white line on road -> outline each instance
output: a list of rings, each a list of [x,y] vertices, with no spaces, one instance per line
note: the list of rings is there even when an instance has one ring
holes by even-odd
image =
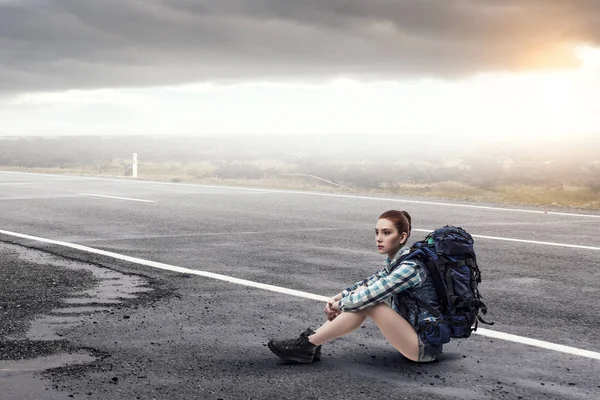
[[[138,199],[122,197],[112,196],[107,195],[93,194],[80,193],[77,195],[84,196],[88,196],[106,198],[116,199],[123,200],[134,201],[143,202],[154,203],[155,201],[150,200]]]
[[[5,171],[0,171],[0,173],[9,174],[18,174],[40,176],[67,177],[76,180],[97,180],[117,182],[121,183],[126,182],[138,184],[165,185],[172,185],[180,187],[195,187],[212,189],[244,191],[287,194],[296,194],[316,196],[345,198],[367,200],[384,201],[417,204],[424,204],[453,207],[471,208],[515,212],[579,217],[596,218],[600,218],[600,214],[588,214],[538,210],[509,208],[503,207],[485,206],[469,204],[449,203],[430,201],[413,200],[394,198],[375,197],[367,196],[338,194],[315,192],[292,190],[286,190],[255,188],[194,184],[133,180],[115,177],[111,178],[77,176],[19,172]]]
[[[148,239],[171,238],[200,237],[242,235],[257,235],[261,234],[270,235],[280,233],[290,233],[311,232],[334,231],[341,230],[341,228],[306,228],[304,229],[286,229],[262,231],[221,232],[208,232],[184,234],[160,235],[135,235],[130,238],[122,237],[114,238],[114,237],[91,239],[84,239],[85,242],[97,242],[117,239],[122,241],[131,239],[132,240]]]
[[[270,291],[319,301],[327,301],[328,297],[301,291],[232,277],[205,271],[195,270],[133,257],[66,242],[43,238],[4,230],[0,230],[1,234],[57,245],[104,256],[120,260],[164,270],[200,276]],[[528,345],[588,358],[600,360],[600,353],[524,337],[481,328],[479,328],[475,333],[480,335]]]
[[[477,235],[473,234],[472,237],[477,238],[481,238],[485,239],[507,241],[525,243],[564,247],[581,249],[594,250],[600,250],[600,247],[577,245],[560,243],[539,241],[519,239],[508,238],[488,236],[482,235]],[[433,230],[419,229],[413,228],[412,231],[428,232],[427,233],[434,231]]]
[[[304,191],[284,190],[255,188],[235,187],[210,185],[190,184],[186,184],[166,182],[134,181],[130,182],[164,185],[173,185],[214,189],[233,190],[250,191],[268,193],[295,194],[330,197],[366,200],[384,201],[405,203],[455,207],[484,209],[489,210],[543,214],[566,216],[586,217],[595,218],[600,218],[600,215],[590,214],[585,214],[561,212],[537,210],[507,208],[503,207],[484,206],[468,204],[450,203],[392,198],[375,197],[355,195],[336,194]],[[118,179],[111,179],[114,181],[122,181]]]

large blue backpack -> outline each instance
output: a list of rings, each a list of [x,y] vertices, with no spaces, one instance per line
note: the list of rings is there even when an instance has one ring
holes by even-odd
[[[477,328],[478,322],[494,325],[483,320],[479,314],[487,314],[487,307],[481,300],[478,285],[481,281],[481,274],[477,263],[472,236],[460,227],[445,226],[432,232],[423,240],[413,244],[410,252],[402,260],[417,258],[423,262],[432,278],[439,301],[439,306],[418,302],[437,318],[435,322],[426,322],[417,328],[424,332],[429,342],[433,344],[441,344],[449,342],[451,338],[468,338]]]

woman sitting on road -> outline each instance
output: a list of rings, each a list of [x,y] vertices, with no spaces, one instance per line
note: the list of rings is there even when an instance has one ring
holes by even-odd
[[[389,210],[379,217],[375,229],[377,247],[380,254],[388,254],[384,268],[368,278],[356,283],[328,300],[324,310],[328,320],[314,332],[310,327],[297,338],[285,340],[271,340],[267,343],[271,351],[284,360],[305,363],[321,360],[321,344],[347,334],[356,329],[369,317],[373,320],[388,341],[403,355],[409,359],[418,362],[429,362],[434,360],[442,353],[442,345],[432,345],[426,339],[424,333],[418,334],[417,327],[428,321],[436,320],[434,316],[422,307],[418,307],[417,298],[434,307],[438,306],[438,299],[432,280],[423,264],[415,260],[401,261],[402,256],[410,252],[406,244],[411,231],[411,216],[405,211]]]

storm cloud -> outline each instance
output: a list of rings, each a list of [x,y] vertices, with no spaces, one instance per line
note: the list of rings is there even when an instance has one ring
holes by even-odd
[[[70,0],[0,0],[0,92],[14,92],[87,88],[149,86],[220,80],[326,79],[342,75],[368,79],[399,79],[419,77],[452,78],[490,71],[511,71],[568,66],[576,62],[571,48],[578,43],[600,44],[600,2],[593,0],[249,0],[112,0],[92,1]]]

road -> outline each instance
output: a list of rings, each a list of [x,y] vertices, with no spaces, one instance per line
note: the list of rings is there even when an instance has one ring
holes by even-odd
[[[465,399],[592,399],[600,396],[600,342],[598,302],[600,298],[600,213],[466,203],[449,203],[413,198],[360,196],[145,182],[140,181],[0,172],[0,266],[3,314],[0,341],[0,379],[7,399],[238,399],[339,399],[351,396],[396,398]],[[423,238],[427,231],[448,224],[462,226],[474,235],[483,280],[481,290],[495,325],[467,339],[450,342],[438,362],[422,366],[406,360],[388,345],[371,321],[352,334],[324,345],[322,362],[306,365],[284,364],[265,347],[269,337],[293,337],[310,325],[314,327],[323,322],[321,297],[334,294],[378,269],[384,260],[375,250],[373,230],[377,216],[387,209],[405,209],[414,217],[411,241]],[[267,290],[260,284],[273,285],[277,291]]]

